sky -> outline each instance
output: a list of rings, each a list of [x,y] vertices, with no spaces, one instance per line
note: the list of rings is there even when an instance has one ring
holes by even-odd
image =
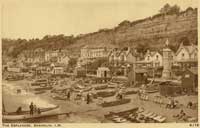
[[[72,0],[9,0],[4,0],[1,8],[2,18],[1,22],[2,34],[1,32],[3,38],[13,38],[11,39],[23,38],[27,39],[34,38],[41,38],[46,35],[56,35],[60,34],[69,35],[75,35],[84,34],[97,31],[104,28],[112,28],[117,26],[121,22],[125,20],[133,21],[139,19],[145,18],[153,15],[158,13],[159,9],[167,3],[171,5],[178,4],[183,11],[188,7],[197,7],[197,0]]]

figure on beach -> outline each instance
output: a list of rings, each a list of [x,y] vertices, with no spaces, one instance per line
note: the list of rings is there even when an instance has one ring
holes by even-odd
[[[29,107],[30,109],[30,115],[33,115],[34,107],[34,106],[32,101]]]
[[[22,107],[21,106],[19,107],[18,108],[16,112],[18,114],[20,114],[22,111]]]

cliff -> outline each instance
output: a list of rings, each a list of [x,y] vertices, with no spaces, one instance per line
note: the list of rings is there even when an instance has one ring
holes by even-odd
[[[54,49],[67,49],[71,50],[74,54],[80,53],[80,48],[86,45],[94,46],[107,47],[121,47],[126,46],[137,47],[137,45],[142,44],[142,46],[147,46],[151,48],[158,48],[163,47],[166,38],[169,38],[170,44],[176,47],[180,44],[182,39],[186,37],[190,43],[197,44],[197,9],[190,8],[177,14],[157,14],[153,16],[143,19],[131,22],[129,21],[122,21],[119,25],[112,29],[102,29],[97,32],[87,34],[83,34],[75,37],[71,36],[58,35],[50,36],[45,36],[42,40],[37,39],[33,39],[28,41],[20,39],[16,40],[2,40],[3,54],[11,53],[9,55],[15,57],[24,50],[37,49],[35,48]]]
[[[180,43],[181,38],[186,37],[188,38],[191,43],[196,43],[197,41],[197,9],[191,9],[191,8],[176,14],[171,15],[167,14],[165,15],[159,14],[143,19],[131,22],[129,21],[124,21],[121,23],[116,27],[112,29],[103,29],[97,32],[86,34],[79,37],[77,37],[75,43],[70,47],[74,47],[80,46],[80,47],[86,44],[89,45],[99,45],[108,46],[112,45],[119,46],[136,46],[136,44],[141,43],[149,43],[150,46],[155,47],[159,47],[163,45],[165,38],[169,38],[170,42],[173,45],[177,45],[177,43]]]

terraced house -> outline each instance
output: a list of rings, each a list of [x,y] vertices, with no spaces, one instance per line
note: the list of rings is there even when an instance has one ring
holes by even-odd
[[[183,45],[183,44],[182,42],[178,49],[176,53],[176,56],[175,61],[179,66],[184,67],[197,67],[198,57],[198,49],[197,45],[192,44],[190,45]]]

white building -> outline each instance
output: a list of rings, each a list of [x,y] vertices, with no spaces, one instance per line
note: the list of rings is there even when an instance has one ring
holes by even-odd
[[[161,52],[156,51],[152,51],[148,50],[144,57],[144,62],[151,63],[152,63],[153,67],[156,67],[163,66],[163,56]]]
[[[81,58],[84,59],[93,59],[97,58],[106,57],[108,56],[108,49],[104,47],[94,47],[84,46],[81,50]]]
[[[64,68],[62,67],[53,67],[52,72],[52,74],[63,74],[64,72]]]
[[[194,60],[198,60],[198,49],[196,45],[194,45],[184,46],[182,42],[176,53],[176,61],[187,61]]]
[[[105,67],[99,67],[97,70],[97,77],[102,78],[106,78],[110,77],[110,72],[109,68]]]

